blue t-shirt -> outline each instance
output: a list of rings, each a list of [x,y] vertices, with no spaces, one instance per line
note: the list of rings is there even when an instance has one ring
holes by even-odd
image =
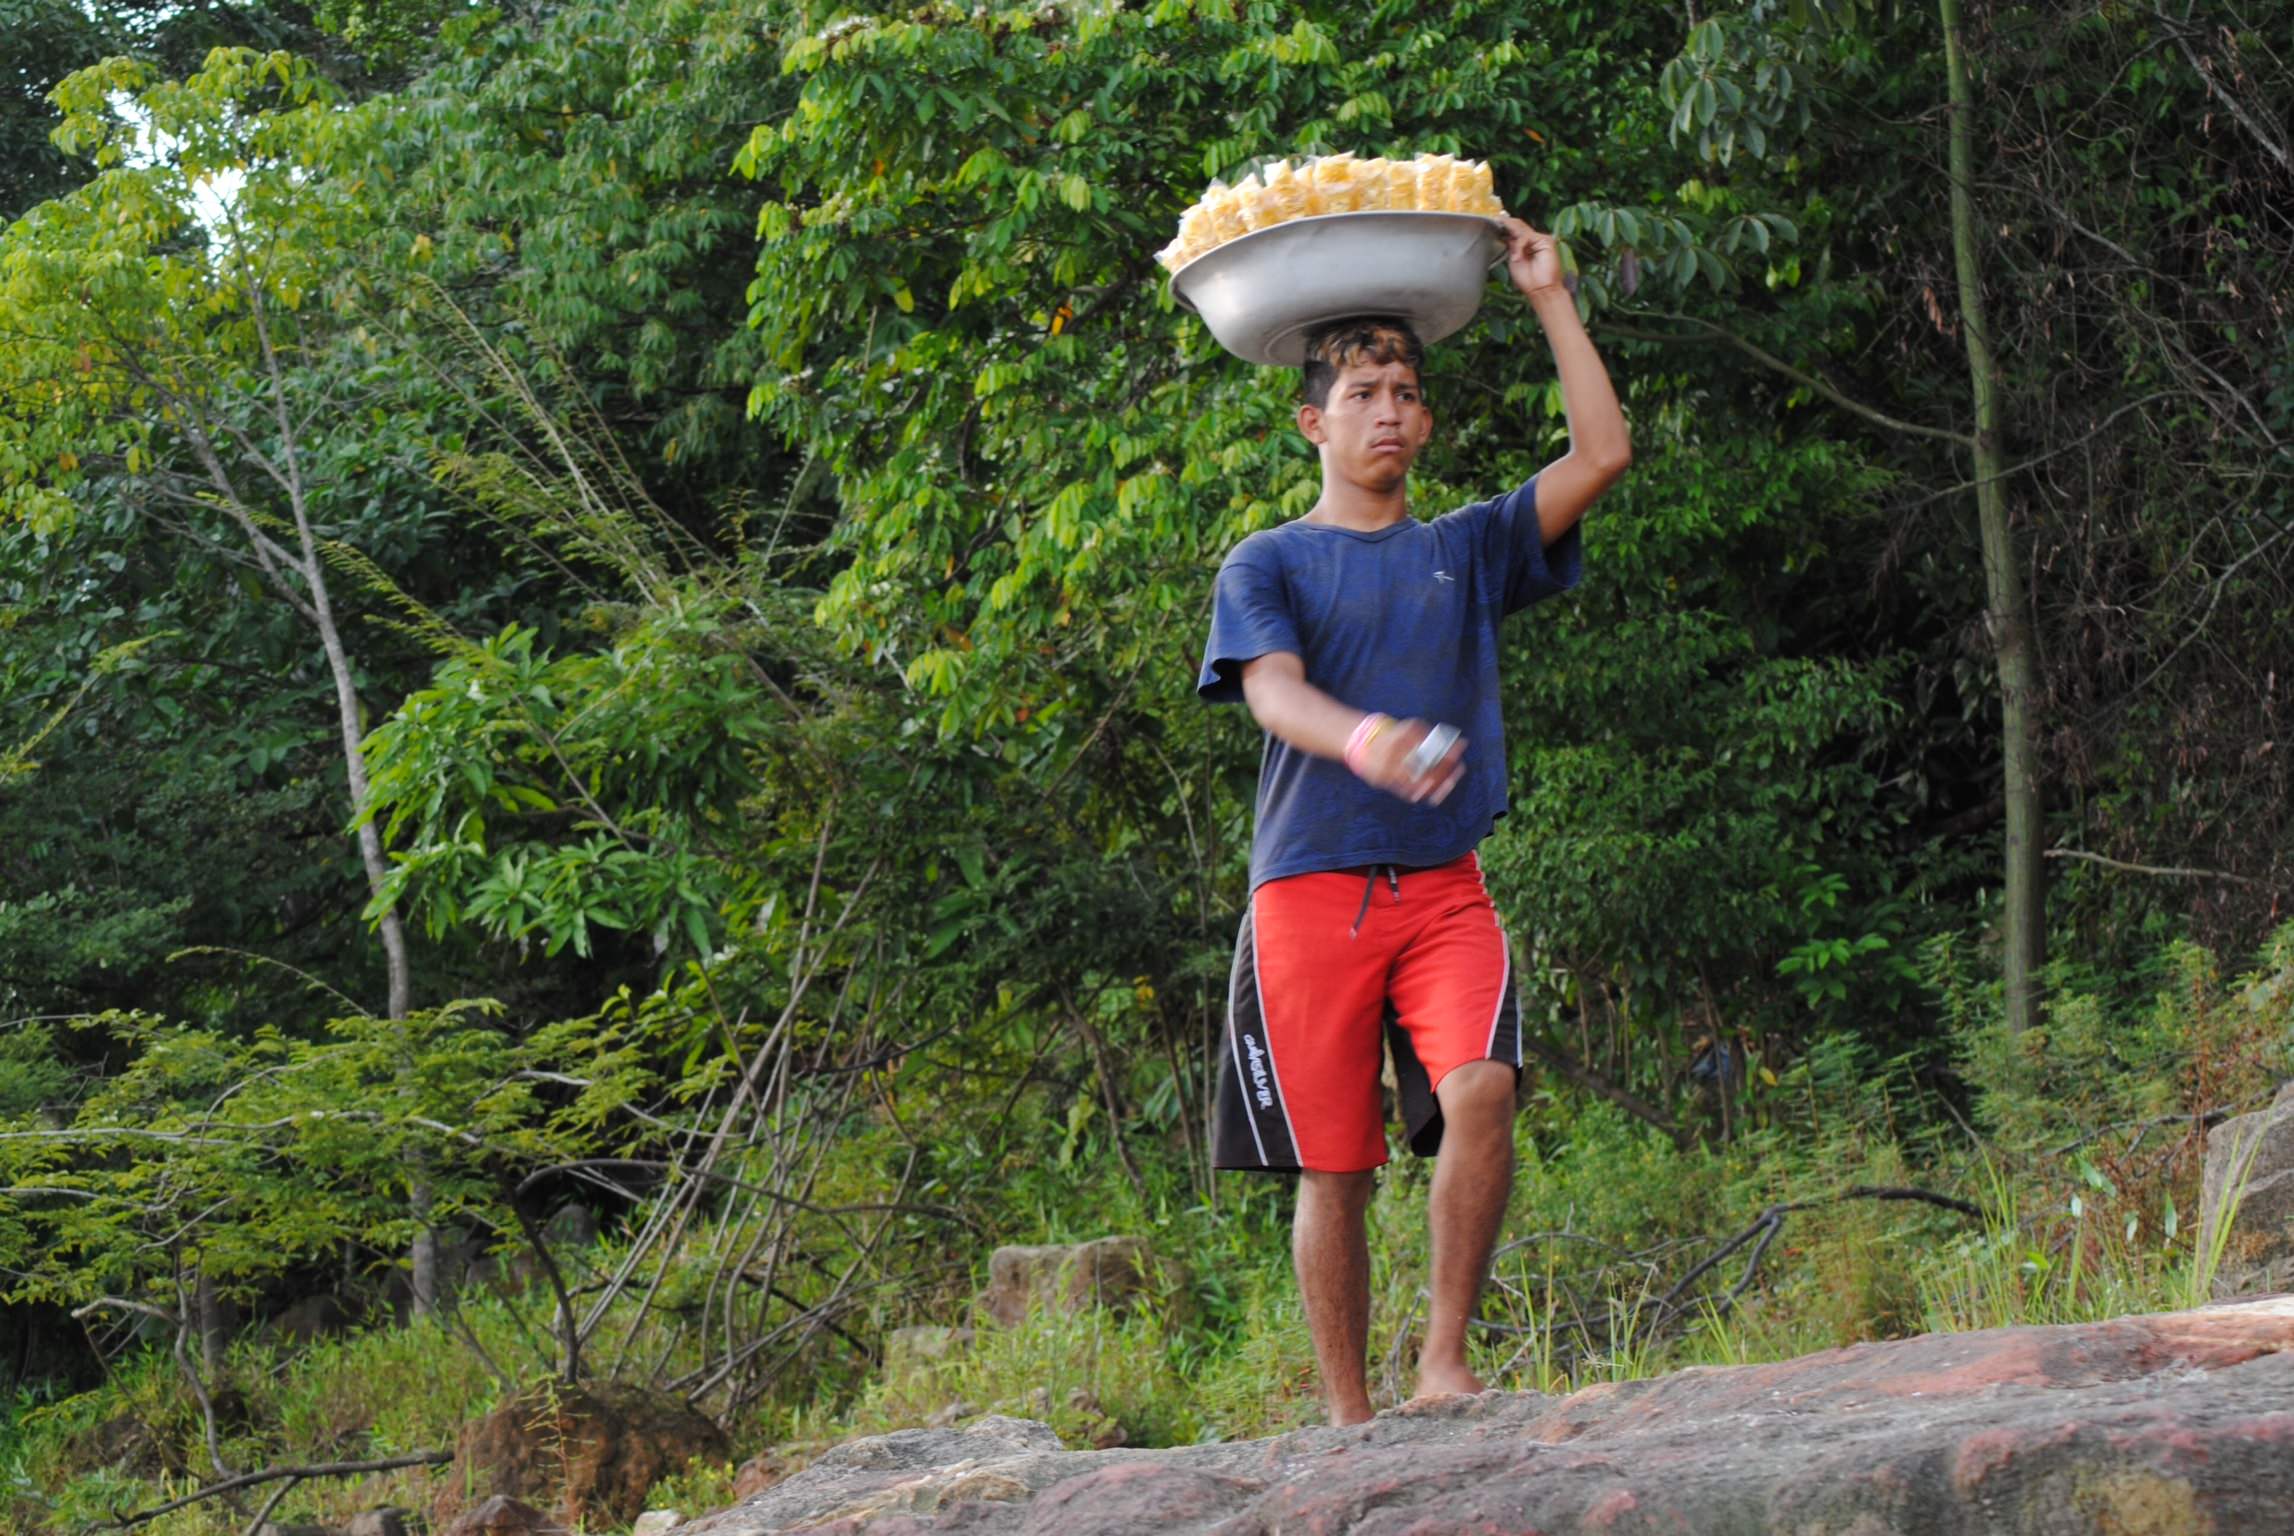
[[[1436,865],[1476,848],[1509,805],[1497,676],[1501,619],[1576,585],[1581,573],[1581,535],[1575,526],[1548,548],[1538,527],[1534,477],[1516,491],[1425,522],[1410,517],[1371,533],[1297,521],[1249,535],[1230,552],[1217,577],[1210,634],[1197,692],[1209,702],[1241,702],[1241,665],[1273,651],[1298,654],[1309,684],[1352,707],[1456,725],[1466,738],[1465,775],[1440,805],[1410,802],[1361,781],[1339,761],[1317,757],[1267,735],[1257,797],[1250,886],[1298,874],[1374,864]]]

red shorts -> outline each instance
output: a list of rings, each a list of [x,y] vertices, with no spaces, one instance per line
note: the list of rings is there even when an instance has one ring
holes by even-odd
[[[1474,854],[1435,868],[1362,869],[1307,874],[1269,882],[1254,891],[1239,934],[1232,976],[1214,1143],[1216,1167],[1344,1172],[1372,1169],[1389,1161],[1380,1102],[1381,1028],[1392,1046],[1409,1145],[1422,1156],[1437,1152],[1442,1124],[1434,1091],[1453,1068],[1470,1061],[1497,1060],[1521,1068],[1520,1024],[1506,940]]]

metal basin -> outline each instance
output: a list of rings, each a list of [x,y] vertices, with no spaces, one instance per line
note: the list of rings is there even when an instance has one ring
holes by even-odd
[[[1175,299],[1200,316],[1225,348],[1254,363],[1292,367],[1303,365],[1306,332],[1327,321],[1369,314],[1406,319],[1428,345],[1461,330],[1478,311],[1489,268],[1506,255],[1506,240],[1495,221],[1478,215],[1424,211],[1361,211],[1308,217],[1281,223],[1229,240],[1181,267],[1170,279]]]

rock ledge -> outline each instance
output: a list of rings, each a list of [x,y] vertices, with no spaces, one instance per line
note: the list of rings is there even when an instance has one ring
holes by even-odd
[[[1773,1365],[1694,1369],[1650,1381],[1592,1387],[1562,1399],[1497,1392],[1411,1404],[1349,1429],[1312,1429],[1252,1442],[1161,1450],[1064,1451],[1046,1425],[993,1418],[961,1430],[906,1431],[837,1446],[800,1474],[734,1507],[678,1527],[679,1536],[908,1536],[955,1532],[1042,1536],[1269,1536],[1312,1533],[1389,1536],[1468,1531],[1490,1536],[1569,1536],[1573,1533],[1783,1533],[1787,1536],[2169,1535],[2294,1530],[2294,1295],[2068,1327],[2003,1329],[1858,1346]]]

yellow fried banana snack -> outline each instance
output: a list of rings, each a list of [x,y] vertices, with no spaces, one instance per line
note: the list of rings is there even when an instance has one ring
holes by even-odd
[[[1279,161],[1266,170],[1260,199],[1266,214],[1261,226],[1277,223],[1304,216],[1307,206],[1308,182],[1286,161]]]
[[[1363,211],[1388,211],[1391,207],[1388,196],[1388,174],[1390,162],[1381,156],[1357,162],[1354,179],[1358,189],[1358,208]]]
[[[1457,165],[1454,157],[1446,154],[1419,156],[1420,194],[1420,208],[1453,210],[1454,176]]]
[[[1413,160],[1388,160],[1385,171],[1385,207],[1391,210],[1416,210],[1424,206],[1420,199],[1420,178],[1418,162]]]
[[[1183,213],[1179,226],[1174,259],[1170,264],[1171,271],[1213,248],[1218,242],[1213,230],[1208,209],[1199,203]]]
[[[1235,190],[1215,182],[1203,200],[1216,241],[1223,242],[1248,232],[1240,217]]]
[[[1247,231],[1256,230],[1276,221],[1271,216],[1271,211],[1265,201],[1263,185],[1256,174],[1245,177],[1234,189],[1235,205],[1238,217]]]
[[[1360,209],[1360,188],[1357,162],[1350,152],[1318,158],[1312,165],[1311,172],[1315,186],[1320,194],[1320,211],[1324,213],[1354,212]]]
[[[1502,213],[1502,207],[1495,195],[1492,170],[1486,162],[1475,162],[1463,168],[1454,178],[1462,212],[1495,216]]]
[[[1232,187],[1217,181],[1180,218],[1176,239],[1157,253],[1157,260],[1172,273],[1229,240],[1296,219],[1357,212],[1426,211],[1501,217],[1505,210],[1495,193],[1492,169],[1485,161],[1463,162],[1448,154],[1422,154],[1410,159],[1359,158],[1347,151],[1292,163],[1286,160],[1267,164]]]

